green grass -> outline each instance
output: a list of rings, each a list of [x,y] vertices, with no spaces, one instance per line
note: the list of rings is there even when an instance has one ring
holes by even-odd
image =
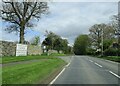
[[[1,86],[2,82],[2,66],[0,66],[0,86]],[[2,63],[2,57],[0,57],[0,63]]]
[[[66,54],[60,53],[62,54],[57,53],[53,53],[49,55],[52,56],[66,56]]]
[[[1,58],[0,59],[0,63],[8,63],[13,62],[24,61],[36,59],[49,59],[54,58],[58,56],[66,56],[66,54],[62,54],[54,53],[52,54],[48,55],[50,56],[44,55],[38,55],[24,56],[16,56],[18,57],[14,56],[4,56]]]
[[[120,62],[120,56],[105,56],[103,57],[97,57],[100,58],[105,59],[117,62]]]
[[[2,79],[3,84],[33,84],[38,83],[42,81],[50,75],[50,74],[61,66],[65,65],[65,62],[62,60],[58,58],[55,58],[51,59],[43,60],[39,62],[33,62],[29,64],[20,64],[9,66],[5,66],[4,65],[2,74],[3,76],[3,81]]]
[[[2,63],[2,57],[0,57],[0,63]]]
[[[55,57],[53,56],[43,56],[37,55],[35,56],[17,56],[19,57],[13,56],[6,56],[2,57],[2,63],[8,63],[13,62],[24,61],[36,59],[51,59]]]

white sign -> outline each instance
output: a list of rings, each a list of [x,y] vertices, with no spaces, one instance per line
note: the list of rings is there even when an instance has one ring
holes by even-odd
[[[21,44],[17,44],[16,51],[16,56],[26,56],[27,54],[27,45]]]

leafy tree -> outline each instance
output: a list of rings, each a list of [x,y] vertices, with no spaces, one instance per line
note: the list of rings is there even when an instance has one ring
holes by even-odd
[[[11,32],[15,31],[18,32],[19,32],[20,36],[20,43],[24,43],[24,38],[25,30],[30,27],[33,27],[34,23],[33,22],[36,18],[38,21],[42,14],[43,14],[47,13],[48,9],[48,7],[47,2],[24,2],[24,0],[19,2],[15,2],[12,0],[8,1],[10,2],[4,1],[2,1],[2,7],[3,9],[1,10],[2,14],[1,16],[3,20],[9,23],[10,23],[8,27],[7,26],[6,31]]]
[[[34,45],[38,45],[40,42],[40,37],[39,36],[35,36],[32,40],[32,43],[30,44]]]
[[[82,55],[86,54],[86,50],[88,46],[88,38],[89,40],[88,35],[80,35],[75,39],[74,46],[74,53],[77,55]]]
[[[62,39],[60,38],[56,38],[53,44],[53,49],[57,50],[59,54],[60,49],[61,51],[63,46],[62,43]]]
[[[47,51],[51,49],[52,51],[53,49],[58,51],[58,54],[61,49],[65,54],[68,50],[68,41],[65,39],[63,39],[58,35],[50,31],[51,32],[46,31],[46,36],[45,34],[46,37],[42,44],[46,46],[47,50]]]
[[[97,49],[95,50],[100,49],[101,49],[101,45],[102,39],[101,41],[103,35],[103,40],[110,39],[114,39],[115,35],[113,34],[115,34],[115,30],[109,25],[103,24],[96,24],[94,25],[89,29],[90,33],[89,35],[91,40],[92,46],[93,46]],[[102,34],[102,32],[103,32],[103,33]]]
[[[105,50],[109,48],[112,44],[114,40],[110,39],[105,39],[103,42],[103,50]]]
[[[54,49],[54,45],[55,39],[59,38],[59,36],[54,33],[50,31],[49,33],[47,30],[45,35],[46,37],[42,44],[42,45],[46,46],[47,52],[51,49],[51,50]]]
[[[46,46],[46,49],[48,53],[49,49],[51,49],[52,40],[48,37],[49,38],[44,38],[46,39],[42,42],[42,46]]]
[[[115,35],[116,35],[118,39],[118,43],[120,46],[120,13],[117,15],[113,15],[111,19],[113,21],[110,23],[111,25],[115,31]]]
[[[69,52],[68,42],[67,39],[62,39],[62,49],[65,54]]]
[[[70,46],[68,46],[67,53],[65,54],[73,54],[73,48]]]
[[[45,35],[49,42],[49,48],[52,49],[53,49],[53,47],[54,45],[53,46],[55,39],[60,38],[60,36],[59,36],[54,33],[50,31],[48,31],[50,32],[46,31],[46,35]]]

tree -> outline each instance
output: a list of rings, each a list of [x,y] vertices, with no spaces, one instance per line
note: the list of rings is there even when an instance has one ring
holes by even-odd
[[[120,13],[117,15],[113,15],[111,19],[113,21],[110,23],[113,28],[115,31],[115,35],[117,35],[118,41],[119,46],[120,44]]]
[[[31,41],[33,42],[30,44],[34,45],[38,45],[40,42],[40,37],[39,36],[35,36]]]
[[[50,49],[52,50],[54,46],[54,43],[55,39],[60,38],[61,37],[56,34],[50,31],[46,31],[46,35],[45,35],[47,39],[46,42],[48,41],[49,43],[48,42],[49,46],[48,44],[49,48]]]
[[[67,39],[62,39],[62,49],[65,54],[69,52],[68,42]]]
[[[86,50],[88,46],[88,39],[89,41],[88,35],[80,35],[75,39],[74,46],[74,53],[77,55],[85,55],[86,54]]]
[[[46,31],[46,36],[45,34],[46,37],[42,44],[42,45],[46,46],[47,51],[51,49],[52,50],[57,50],[59,54],[60,49],[61,50],[65,53],[67,53],[68,49],[68,41],[65,39],[63,39],[58,35],[50,31]]]
[[[89,30],[90,32],[89,36],[91,40],[92,43],[92,47],[93,46],[97,49],[95,50],[100,49],[101,49],[101,45],[102,39],[101,41],[103,35],[103,40],[109,39],[113,40],[111,39],[114,39],[115,35],[115,31],[110,25],[104,24],[97,24],[93,25]],[[102,34],[102,32],[103,32],[103,33]]]
[[[46,46],[47,53],[50,49],[52,50],[54,46],[53,44],[54,44],[55,39],[59,37],[59,36],[54,33],[50,31],[46,31],[46,35],[45,33],[46,38],[45,39],[42,43],[43,46]]]
[[[103,50],[105,50],[109,48],[112,44],[114,41],[115,40],[109,39],[105,39],[103,42]]]
[[[2,5],[3,9],[0,11],[2,11],[2,15],[1,16],[3,20],[9,23],[10,23],[8,27],[5,29],[9,32],[11,32],[15,31],[19,32],[20,36],[20,43],[24,43],[24,38],[25,30],[30,27],[33,27],[34,23],[32,21],[36,20],[35,19],[39,20],[39,18],[40,18],[42,14],[46,14],[48,10],[48,7],[47,2],[27,2],[26,0],[26,2],[23,0],[23,2],[15,2],[12,0],[8,2],[4,1],[3,0]]]
[[[62,39],[59,37],[57,38],[56,38],[53,44],[53,49],[58,51],[59,54],[60,49],[61,51],[63,47],[62,43]]]
[[[49,38],[44,38],[46,39],[42,42],[42,46],[46,46],[46,49],[48,53],[49,49],[51,49],[52,40],[48,37]]]

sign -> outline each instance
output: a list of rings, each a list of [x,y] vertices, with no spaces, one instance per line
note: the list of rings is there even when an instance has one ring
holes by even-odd
[[[26,56],[27,54],[27,45],[21,44],[17,44],[16,51],[16,56]]]

